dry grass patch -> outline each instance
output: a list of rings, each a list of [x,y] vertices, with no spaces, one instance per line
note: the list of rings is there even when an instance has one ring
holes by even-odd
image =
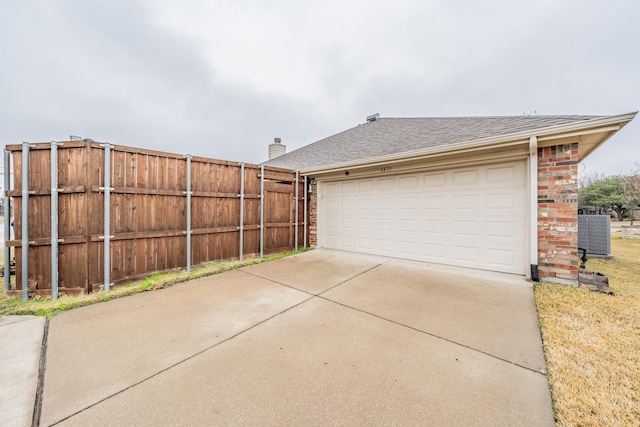
[[[622,239],[619,233],[613,233],[612,244],[613,260],[590,259],[587,263],[588,270],[598,271],[608,276],[613,296],[567,286],[544,283],[535,286],[535,292],[556,419],[558,425],[640,425],[640,240]]]

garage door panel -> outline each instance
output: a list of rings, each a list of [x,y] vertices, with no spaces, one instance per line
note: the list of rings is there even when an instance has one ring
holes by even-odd
[[[356,238],[352,235],[344,235],[344,234],[340,236],[340,244],[346,248],[350,248],[351,249],[355,248],[355,246]]]
[[[394,229],[394,220],[390,218],[388,219],[379,219],[377,222],[377,230],[380,231],[393,231]]]
[[[395,180],[392,178],[386,178],[382,179],[378,179],[377,182],[377,189],[380,191],[389,191],[394,190],[395,186]]]
[[[374,208],[375,204],[375,203],[373,198],[361,198],[359,199],[358,200],[358,210],[361,210],[370,211]]]
[[[452,235],[455,237],[470,237],[468,236],[478,237],[479,235],[480,224],[476,221],[452,220]]]
[[[375,190],[374,181],[372,180],[363,180],[365,181],[360,181],[358,184],[358,192],[360,193],[371,192]]]
[[[447,207],[447,196],[443,195],[429,195],[423,197],[423,209],[441,210],[445,210]]]
[[[524,230],[514,221],[504,221],[498,222],[490,221],[486,221],[485,226],[485,234],[487,237],[499,239],[508,239],[517,241],[519,237],[523,235]]]
[[[376,200],[376,205],[379,210],[393,210],[395,205],[394,200],[394,199],[390,197],[388,198],[384,197],[386,198],[381,198]]]
[[[342,200],[340,207],[341,210],[340,213],[344,213],[346,211],[355,211],[356,207],[356,203],[355,200],[351,199],[346,199],[348,200]]]
[[[384,253],[393,254],[394,250],[394,241],[390,239],[377,239],[376,244],[376,248],[382,253]]]
[[[514,256],[515,258],[516,253],[514,251],[502,249],[497,249],[486,249],[486,262],[493,265],[503,266],[508,268],[514,265],[515,261]]]
[[[326,195],[329,196],[335,195],[340,193],[340,187],[338,183],[326,183],[324,186],[324,190],[323,190]]]
[[[434,173],[428,174],[423,175],[423,182],[425,188],[440,188],[447,184],[446,173]]]
[[[321,189],[319,232],[321,246],[340,249],[477,268],[524,274],[525,268],[526,219],[525,162],[516,162],[426,173],[391,176],[322,184]]]
[[[412,175],[408,176],[401,176],[398,180],[400,190],[401,189],[414,189],[418,188],[418,175]]]
[[[470,170],[466,170],[452,173],[452,182],[454,186],[465,185],[479,185],[479,172],[475,168]]]
[[[356,191],[356,183],[351,181],[349,182],[344,182],[342,183],[340,191],[344,194],[355,193]]]
[[[374,249],[374,239],[370,238],[358,238],[357,241],[358,249],[363,250],[370,250]]]
[[[416,219],[404,219],[398,221],[398,231],[403,232],[408,232],[417,233],[418,231],[418,220]]]
[[[342,218],[340,221],[340,228],[344,230],[351,231],[355,229],[356,220],[353,218]]]
[[[446,259],[447,249],[445,244],[426,243],[422,245],[423,254],[426,261],[432,261],[441,262]]]
[[[513,166],[488,167],[486,170],[486,179],[487,183],[514,183],[517,178],[517,172],[516,167],[512,165]]]
[[[451,256],[454,261],[462,262],[466,263],[469,262],[478,263],[478,254],[479,250],[478,247],[473,246],[461,245],[457,245],[453,244],[451,248]]]
[[[417,215],[418,201],[418,197],[416,194],[415,196],[407,197],[401,197],[399,200],[398,208],[405,211],[409,210],[413,211],[412,214]]]
[[[453,209],[465,210],[466,211],[470,209],[479,209],[479,198],[477,194],[454,194],[452,198],[450,206]]]
[[[418,243],[415,241],[402,241],[402,240],[398,242],[398,251],[401,255],[408,256],[412,256],[417,257],[418,255]]]
[[[436,234],[446,234],[446,222],[442,220],[423,220],[423,233]]]
[[[365,218],[358,221],[357,220],[358,227],[358,231],[362,231],[366,232],[370,231],[374,231],[374,220],[371,218]]]
[[[503,209],[512,210],[517,208],[518,202],[518,195],[514,192],[504,192],[502,193],[491,193],[486,195],[485,201],[487,209],[492,209],[499,210]]]
[[[338,236],[337,234],[333,234],[327,233],[324,238],[325,238],[325,245],[328,247],[338,247],[339,245],[339,241]]]

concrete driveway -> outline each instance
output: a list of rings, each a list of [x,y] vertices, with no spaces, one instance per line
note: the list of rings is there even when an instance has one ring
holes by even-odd
[[[62,313],[51,320],[48,333],[40,425],[114,425],[554,425],[554,421],[531,284],[519,277],[332,251],[318,250],[117,300]]]

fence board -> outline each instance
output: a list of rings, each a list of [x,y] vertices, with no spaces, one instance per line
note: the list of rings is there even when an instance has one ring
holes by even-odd
[[[181,155],[120,146],[111,146],[111,236],[111,279],[115,285],[123,284],[156,272],[180,269],[186,267],[186,157]],[[104,243],[102,239],[104,223],[104,149],[99,143],[65,142],[58,147],[58,186],[67,190],[59,193],[58,211],[59,255],[59,288],[61,293],[76,294],[100,291],[104,280]],[[260,254],[260,165],[245,164],[243,177],[240,163],[197,157],[191,157],[192,264],[196,265],[217,260],[239,258],[240,182],[244,181],[243,232],[243,256]],[[51,287],[50,143],[40,143],[30,150],[29,189],[36,192],[29,197],[29,239],[35,243],[29,246],[29,279],[30,295],[44,295]],[[298,247],[303,246],[304,215],[303,208],[303,183],[298,183],[299,198],[295,201],[295,173],[284,169],[265,167],[265,183],[264,254],[293,249],[296,223],[298,231]],[[7,191],[14,199],[15,239],[6,243],[10,246],[21,247],[21,144],[6,147],[12,153],[15,188]],[[21,288],[21,251],[16,250],[17,289],[11,291],[19,295]],[[297,219],[295,213],[296,202],[298,207]]]

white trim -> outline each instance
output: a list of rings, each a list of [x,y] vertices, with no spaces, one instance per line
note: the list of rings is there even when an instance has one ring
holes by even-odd
[[[606,127],[592,129],[590,130],[573,132],[556,135],[537,138],[539,142],[558,139],[563,138],[567,138],[577,136],[587,135],[596,133],[609,132],[613,132],[617,131],[621,129],[621,125],[614,125]]]
[[[385,163],[381,165],[387,166],[392,165],[391,170],[382,172],[376,164],[354,169],[349,168],[350,175],[344,176],[344,170],[338,170],[332,173],[327,173],[318,178],[325,182],[334,181],[339,181],[385,175],[396,175],[401,174],[463,167],[497,163],[507,161],[526,160],[528,157],[528,151],[522,150],[511,150],[495,153],[479,153],[474,156],[468,156],[464,157],[458,156],[437,159],[407,162]]]
[[[535,136],[531,136],[529,143],[529,149],[530,153],[529,160],[529,208],[529,220],[530,226],[529,230],[530,248],[530,255],[529,264],[532,266],[538,266],[538,138]],[[531,279],[531,271],[527,271],[527,277]]]

